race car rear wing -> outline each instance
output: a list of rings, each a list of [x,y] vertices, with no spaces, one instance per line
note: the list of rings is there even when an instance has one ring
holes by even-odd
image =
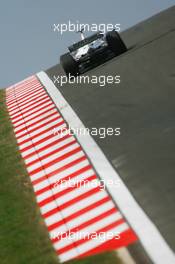
[[[103,33],[99,32],[97,33],[96,33],[92,35],[89,37],[85,38],[85,39],[78,42],[68,47],[69,51],[71,52],[75,51],[80,48],[88,44],[89,44],[94,41],[98,39],[103,37]]]

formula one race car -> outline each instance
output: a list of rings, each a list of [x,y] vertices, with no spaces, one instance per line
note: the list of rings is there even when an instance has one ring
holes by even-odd
[[[80,31],[81,35],[81,41],[78,42],[68,47],[69,52],[60,56],[60,62],[67,76],[76,76],[106,61],[127,51],[127,49],[118,32],[114,30],[106,33],[106,34],[99,32],[89,37],[85,38],[83,33],[84,29]]]

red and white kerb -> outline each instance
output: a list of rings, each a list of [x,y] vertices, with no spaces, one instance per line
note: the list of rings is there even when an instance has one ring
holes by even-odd
[[[84,257],[108,250],[116,249],[134,242],[138,239],[135,234],[128,225],[106,190],[92,184],[72,186],[61,186],[60,181],[71,179],[79,182],[87,180],[89,182],[98,181],[98,177],[94,169],[82,147],[76,137],[68,134],[62,135],[58,131],[63,128],[68,128],[68,125],[41,83],[36,76],[31,76],[23,81],[6,89],[6,102],[8,110],[13,126],[19,149],[26,165],[27,170],[33,186],[37,201],[48,230],[50,238],[61,262],[76,258]],[[95,238],[89,234],[99,234],[103,232],[108,233],[119,234],[121,238],[104,236],[104,240],[97,236]],[[58,133],[54,134],[52,129],[56,129]],[[78,235],[68,236],[71,232]]]

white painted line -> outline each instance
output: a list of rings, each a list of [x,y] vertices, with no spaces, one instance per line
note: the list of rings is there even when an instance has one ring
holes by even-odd
[[[90,135],[82,136],[78,134],[76,136],[83,149],[84,149],[100,177],[106,182],[109,180],[115,181],[118,180],[121,182],[120,188],[117,189],[111,185],[109,191],[115,202],[116,201],[119,208],[130,224],[133,229],[136,233],[149,256],[154,263],[161,264],[170,264],[175,263],[175,257],[173,252],[168,245],[158,230],[135,200],[119,176],[96,143]],[[37,74],[37,75],[41,82],[45,87],[47,91],[60,111],[70,127],[75,128],[85,128],[82,122],[62,95],[45,72],[41,72]],[[66,251],[66,255],[60,256],[62,261],[69,257]]]
[[[127,249],[123,247],[121,248],[120,248],[117,250],[116,251],[117,256],[121,259],[123,264],[136,264],[136,263],[129,253]]]

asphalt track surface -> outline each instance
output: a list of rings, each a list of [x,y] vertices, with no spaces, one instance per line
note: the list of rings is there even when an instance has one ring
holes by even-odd
[[[103,127],[121,127],[121,135],[118,137],[112,136],[108,136],[104,139],[94,136],[95,140],[119,174],[137,201],[159,230],[172,249],[175,250],[175,213],[174,209],[175,199],[175,160],[174,156],[175,144],[175,139],[174,135],[175,131],[175,105],[174,101],[175,95],[175,20],[175,6],[149,19],[122,33],[121,35],[129,49],[128,52],[86,73],[88,76],[113,75],[121,75],[121,84],[109,84],[104,87],[99,87],[99,84],[66,84],[60,88],[59,84],[55,83],[63,95],[83,122],[85,126],[90,128],[94,127],[98,128]],[[59,64],[45,71],[53,81],[53,76],[60,76],[64,74],[63,70]]]

